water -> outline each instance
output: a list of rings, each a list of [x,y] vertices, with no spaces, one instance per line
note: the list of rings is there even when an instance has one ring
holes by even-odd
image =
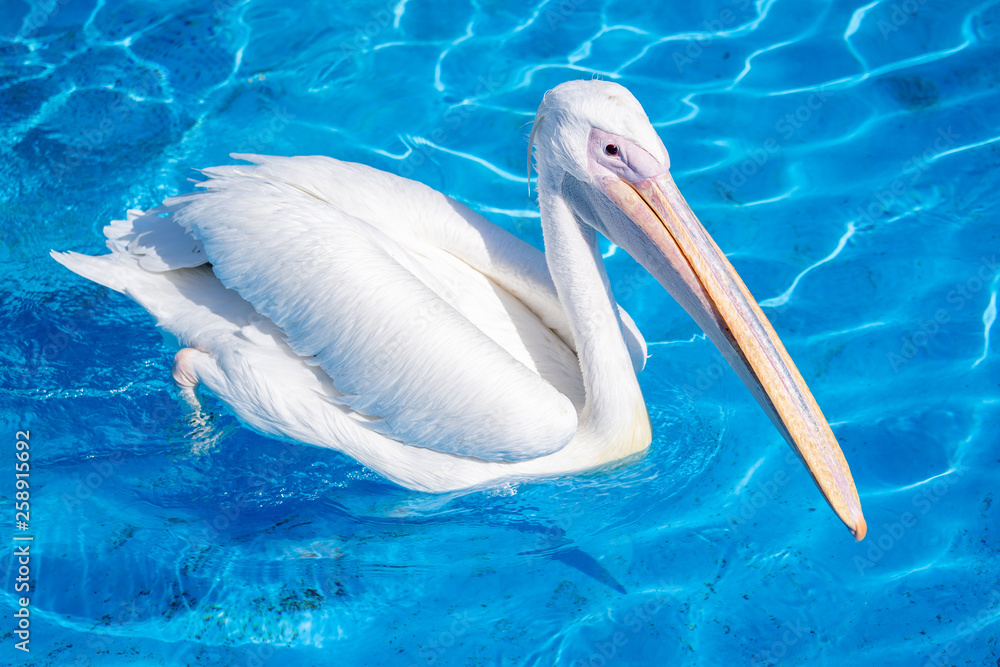
[[[32,665],[207,664],[260,665],[994,664],[1000,615],[1000,543],[993,497],[998,481],[997,249],[1000,4],[920,0],[836,3],[783,1],[654,4],[587,0],[540,3],[383,3],[187,2],[8,2],[0,14],[0,186],[2,190],[2,357],[5,537],[12,546],[14,431],[31,430],[31,654],[14,650],[15,564],[5,549],[1,641],[4,661]],[[230,151],[332,155],[408,175],[449,193],[535,244],[540,244],[537,210],[524,181],[528,124],[543,92],[566,79],[593,76],[616,80],[634,91],[665,141],[680,188],[763,305],[823,407],[851,464],[869,524],[868,539],[856,545],[752,399],[682,311],[621,251],[607,258],[616,293],[653,345],[642,383],[657,434],[648,456],[607,470],[466,494],[432,496],[401,490],[335,452],[276,442],[249,431],[209,398],[210,419],[193,424],[168,381],[173,348],[137,305],[64,271],[45,256],[50,248],[100,253],[104,223],[191,187],[192,168],[229,162]]]

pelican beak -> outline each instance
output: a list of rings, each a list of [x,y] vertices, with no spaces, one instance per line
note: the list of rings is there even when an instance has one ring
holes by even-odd
[[[805,464],[829,504],[859,542],[866,534],[866,524],[851,472],[833,433],[811,393],[768,320],[728,260],[692,212],[668,172],[634,182],[609,177],[599,180],[598,187],[636,226],[617,243],[639,261],[693,317],[727,359],[781,433]]]

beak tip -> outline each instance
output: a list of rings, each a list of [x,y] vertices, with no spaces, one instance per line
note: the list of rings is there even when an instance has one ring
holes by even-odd
[[[858,518],[858,520],[855,526],[851,531],[855,538],[856,542],[860,542],[865,538],[867,530],[867,525],[865,520],[863,516]]]

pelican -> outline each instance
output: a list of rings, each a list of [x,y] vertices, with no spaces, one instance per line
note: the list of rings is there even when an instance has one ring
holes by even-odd
[[[647,450],[652,427],[636,375],[645,363],[646,345],[634,322],[614,299],[598,244],[599,233],[630,254],[679,302],[714,343],[809,470],[828,503],[859,541],[867,529],[851,472],[823,414],[775,332],[735,270],[690,209],[671,177],[668,153],[638,101],[624,87],[607,81],[570,81],[547,92],[538,108],[528,145],[535,158],[544,254],[456,201],[420,183],[362,165],[317,156],[281,157],[233,154],[250,165],[210,167],[196,192],[172,198],[148,212],[133,210],[104,229],[110,254],[51,253],[57,261],[80,275],[131,297],[182,343],[171,373],[184,392],[203,384],[254,429],[273,436],[339,450],[401,486],[427,492],[443,492],[499,483],[505,480],[585,471]]]

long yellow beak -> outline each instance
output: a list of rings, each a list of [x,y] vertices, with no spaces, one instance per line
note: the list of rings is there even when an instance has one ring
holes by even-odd
[[[723,354],[785,438],[802,459],[831,507],[859,541],[863,539],[867,529],[860,502],[850,470],[836,439],[804,380],[769,322],[735,270],[693,213],[668,172],[631,184],[619,179],[608,179],[601,183],[601,189],[639,228],[646,240],[656,247],[646,252],[624,248],[645,266],[698,323]]]

